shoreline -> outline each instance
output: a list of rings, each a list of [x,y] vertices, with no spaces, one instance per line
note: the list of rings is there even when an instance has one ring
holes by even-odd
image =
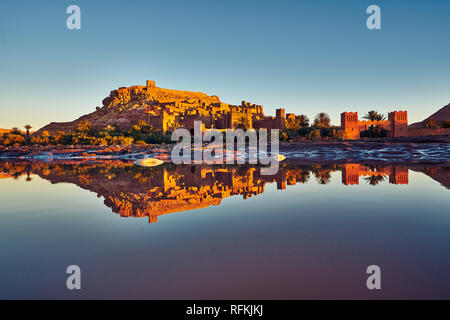
[[[382,163],[450,163],[450,136],[431,136],[429,137],[385,139],[369,139],[334,141],[316,141],[280,142],[279,152],[287,158],[283,162],[292,163]],[[62,160],[78,161],[95,160],[136,160],[150,157],[169,162],[171,150],[175,144],[151,144],[147,145],[123,145],[107,146],[85,145],[54,145],[44,146],[38,145],[14,147],[0,146],[0,160],[37,160],[51,162]]]

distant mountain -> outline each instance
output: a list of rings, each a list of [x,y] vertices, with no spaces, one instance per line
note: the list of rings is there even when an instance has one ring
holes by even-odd
[[[412,123],[414,124],[409,125],[409,128],[415,129],[418,128],[423,128],[427,120],[431,119],[431,118],[435,120],[438,125],[439,125],[445,120],[446,120],[450,119],[450,102],[449,104],[445,106],[427,118],[420,122]]]

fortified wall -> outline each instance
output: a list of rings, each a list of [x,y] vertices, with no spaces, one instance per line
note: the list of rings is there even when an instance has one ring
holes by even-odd
[[[379,121],[359,120],[357,112],[345,112],[341,113],[341,127],[343,131],[343,138],[347,140],[360,139],[360,132],[363,131],[368,130],[370,126],[380,126],[388,131],[388,137],[392,138],[399,137],[407,137],[409,136],[407,120],[407,111],[393,111],[388,114],[388,120]]]

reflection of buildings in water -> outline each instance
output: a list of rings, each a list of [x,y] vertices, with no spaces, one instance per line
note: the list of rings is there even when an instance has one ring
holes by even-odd
[[[144,192],[130,196],[122,194],[107,195],[104,203],[122,216],[149,216],[150,222],[156,222],[159,215],[176,212],[198,209],[220,204],[221,199],[235,195],[241,195],[247,198],[264,192],[264,186],[265,182],[254,175],[256,168],[250,168],[243,170],[236,168],[212,168],[197,166],[181,166],[170,170],[166,168],[160,169],[157,175],[151,177],[147,183],[148,188]]]
[[[319,183],[324,184],[330,180],[330,171],[342,170],[342,180],[345,185],[359,183],[359,176],[372,177],[380,177],[389,176],[390,183],[397,184],[408,184],[408,168],[399,166],[377,167],[373,168],[364,165],[354,164],[346,164],[344,165],[315,166],[302,168],[296,167],[281,167],[276,175],[269,176],[261,175],[259,168],[246,166],[236,167],[182,166],[171,168],[161,168],[156,175],[150,177],[146,182],[146,189],[138,193],[122,193],[103,194],[106,205],[123,217],[141,217],[148,216],[151,223],[157,221],[158,216],[165,214],[198,209],[220,204],[222,199],[240,194],[245,199],[263,193],[266,183],[276,183],[277,189],[282,190],[286,189],[286,185],[293,185],[308,182],[311,170],[316,177]]]
[[[376,185],[379,181],[383,181],[385,176],[389,176],[389,182],[392,184],[408,184],[408,168],[404,166],[397,165],[389,166],[371,166],[359,164],[342,164],[342,183],[346,185],[355,185],[359,184],[359,177],[362,176],[369,178],[370,183]]]
[[[389,182],[395,184],[408,184],[408,168],[404,166],[373,166],[358,164],[298,165],[283,164],[276,175],[267,176],[261,175],[259,167],[243,166],[209,166],[205,165],[191,166],[166,166],[149,169],[136,166],[129,162],[113,161],[97,163],[82,163],[76,162],[56,163],[13,163],[0,163],[0,177],[18,177],[34,173],[53,183],[66,182],[73,183],[104,198],[104,204],[123,217],[149,217],[149,222],[156,222],[158,217],[164,214],[198,209],[220,204],[222,199],[240,194],[244,199],[263,193],[266,183],[276,183],[277,189],[284,190],[286,186],[309,181],[312,174],[321,185],[330,182],[332,171],[341,171],[343,185],[357,185],[361,176],[374,186],[389,176]]]

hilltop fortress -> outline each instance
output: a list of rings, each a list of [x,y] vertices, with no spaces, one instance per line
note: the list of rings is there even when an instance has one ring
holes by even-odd
[[[244,118],[250,128],[272,128],[281,129],[285,127],[285,121],[286,117],[284,109],[277,109],[275,117],[265,116],[263,112],[263,106],[242,101],[240,105],[233,105],[221,102],[219,98],[215,95],[209,96],[205,93],[184,91],[160,88],[156,87],[155,81],[147,80],[147,86],[141,86],[123,87],[111,92],[110,96],[103,100],[103,104],[104,108],[113,108],[117,106],[125,106],[120,108],[125,110],[130,105],[139,108],[147,114],[147,120],[152,126],[165,132],[179,126],[189,129],[194,129],[194,121],[202,121],[203,129],[223,129],[236,128],[239,122]],[[296,117],[292,114],[287,116]],[[140,106],[136,105],[139,102]]]
[[[102,129],[109,125],[116,126],[121,129],[127,129],[141,120],[145,121],[163,132],[170,131],[177,127],[183,127],[187,129],[193,129],[195,120],[203,121],[203,129],[221,129],[236,128],[244,117],[249,128],[265,128],[284,129],[286,117],[296,117],[293,113],[286,115],[284,108],[277,109],[275,117],[264,115],[263,106],[242,101],[241,105],[233,105],[221,102],[219,98],[214,95],[210,96],[204,93],[160,88],[156,86],[155,81],[147,80],[146,86],[121,87],[116,90],[111,91],[109,96],[102,100],[103,107],[97,107],[96,112],[83,116],[72,122],[59,123],[53,122],[39,130],[39,132],[46,130],[50,132],[59,131],[69,132],[74,129],[80,121],[85,120],[90,121],[95,129]]]

